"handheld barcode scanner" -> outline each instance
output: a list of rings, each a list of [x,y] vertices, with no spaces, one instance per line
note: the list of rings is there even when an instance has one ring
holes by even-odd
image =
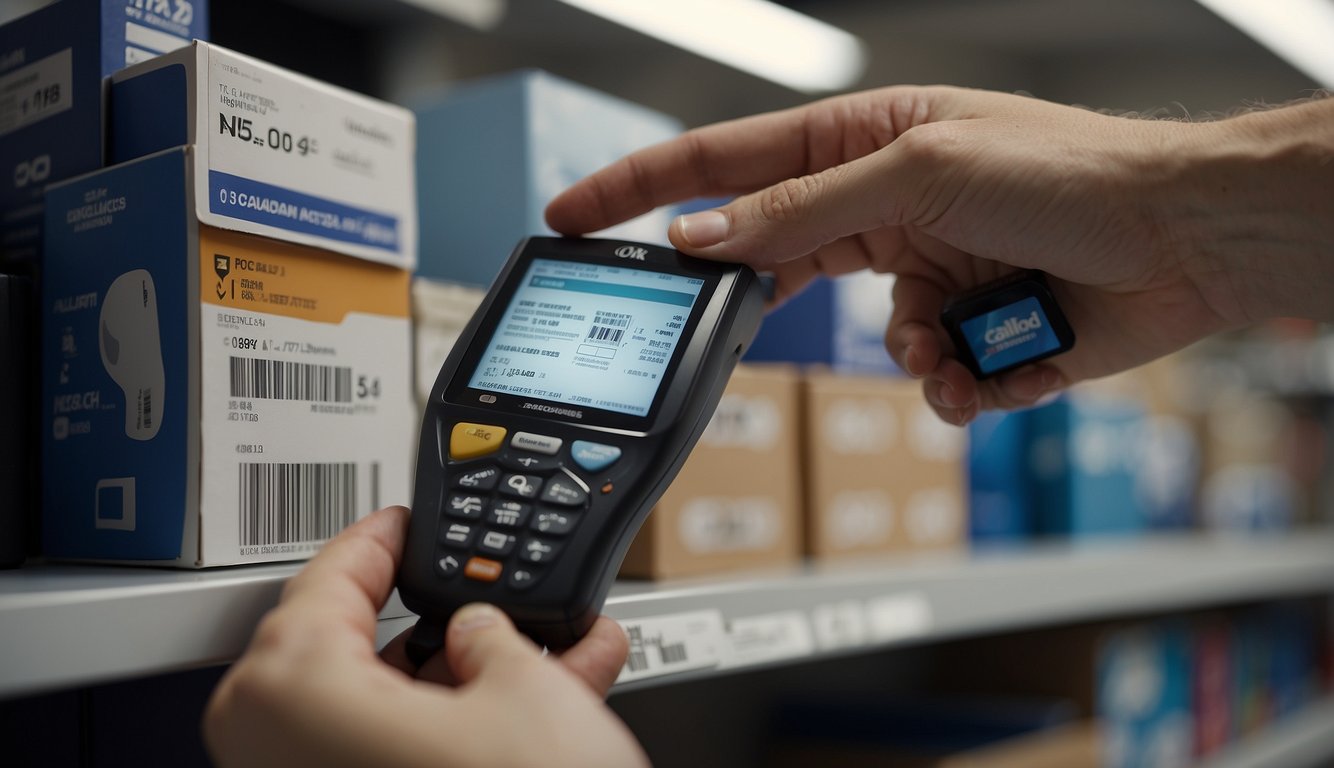
[[[408,652],[419,665],[442,644],[448,617],[467,602],[485,601],[504,609],[526,635],[553,649],[571,646],[592,627],[633,536],[676,474],[715,409],[732,369],[755,334],[763,312],[762,285],[750,267],[697,260],[671,249],[622,241],[533,237],[519,243],[440,371],[424,416],[419,447],[413,510],[397,587],[405,605],[420,615]]]

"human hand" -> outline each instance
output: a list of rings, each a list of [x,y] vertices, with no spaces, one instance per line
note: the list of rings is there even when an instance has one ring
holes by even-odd
[[[574,185],[551,202],[545,215],[552,228],[569,235],[595,231],[666,203],[698,196],[741,196],[721,208],[677,218],[668,232],[673,244],[686,253],[774,271],[779,299],[797,291],[818,273],[836,275],[866,268],[897,274],[886,346],[901,368],[924,379],[924,396],[943,419],[961,425],[982,408],[1023,407],[1078,380],[1106,375],[1140,364],[1223,329],[1280,314],[1329,315],[1332,259],[1311,264],[1331,238],[1328,185],[1312,179],[1312,167],[1334,168],[1328,136],[1320,152],[1296,153],[1276,164],[1265,142],[1280,132],[1251,117],[1200,124],[1118,118],[1014,95],[940,87],[896,87],[828,99],[800,108],[705,127],[629,156]],[[1018,269],[1043,269],[1079,340],[1072,352],[978,383],[958,360],[938,317],[947,296]],[[1306,116],[1306,135],[1329,123],[1329,102],[1322,115]],[[1309,263],[1314,277],[1306,286],[1284,274]]]
[[[636,740],[602,701],[628,655],[627,639],[616,623],[602,616],[583,640],[557,657],[546,657],[494,607],[478,604],[462,608],[449,623],[445,648],[416,671],[405,655],[406,632],[376,654],[375,630],[378,613],[390,594],[407,529],[408,510],[393,506],[370,515],[335,538],[287,584],[278,606],[263,619],[246,653],[228,672],[214,693],[205,714],[204,733],[208,749],[219,766],[569,766],[632,766],[648,764]]]

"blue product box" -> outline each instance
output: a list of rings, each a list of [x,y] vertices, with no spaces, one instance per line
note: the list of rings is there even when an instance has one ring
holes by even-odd
[[[207,38],[208,0],[61,0],[0,27],[0,172],[0,254],[15,260],[35,260],[39,252],[42,217],[42,192],[45,185],[97,169],[104,164],[104,79],[123,67],[188,44],[192,38]]]
[[[1179,621],[1163,621],[1112,632],[1100,647],[1096,676],[1096,714],[1103,727],[1103,765],[1107,768],[1183,768],[1193,763],[1194,737],[1194,718],[1192,700],[1191,634],[1187,623]]]
[[[418,197],[422,218],[418,275],[472,286],[489,286],[521,237],[551,233],[542,216],[548,202],[572,183],[633,151],[671,138],[682,130],[679,120],[541,71],[529,70],[482,80],[447,92],[441,99],[415,108],[421,142],[417,156]],[[664,244],[672,210],[663,208],[602,232],[602,236]]]
[[[195,148],[186,145],[59,183],[47,189],[41,340],[42,532],[44,554],[54,558],[123,561],[192,568],[306,558],[345,525],[382,504],[407,500],[412,448],[401,438],[412,428],[408,271],[324,250],[206,225],[196,216]]]
[[[834,278],[818,277],[796,295],[766,315],[754,341],[743,359],[749,361],[824,365],[838,373],[868,375],[901,373],[885,347],[884,336],[892,308],[891,298],[893,276],[867,272],[859,272]]]
[[[1032,474],[1037,533],[1075,537],[1135,533],[1145,529],[1144,512],[1135,488],[1143,437],[1144,411],[1138,404],[1128,401],[1066,395],[1050,404],[1030,411],[1029,461]]]
[[[1028,412],[985,411],[970,424],[968,461],[970,537],[975,544],[1017,543],[1027,539],[1034,533],[1033,504],[1027,460]]]

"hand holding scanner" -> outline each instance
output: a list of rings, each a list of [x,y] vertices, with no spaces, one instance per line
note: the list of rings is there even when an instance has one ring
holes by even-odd
[[[712,415],[731,371],[755,333],[764,310],[760,281],[750,267],[697,260],[671,249],[623,241],[532,237],[522,242],[510,258],[441,369],[423,418],[410,529],[397,584],[404,604],[422,617],[408,650],[418,663],[440,646],[449,616],[464,604],[480,600],[500,606],[534,641],[553,648],[572,646],[592,626],[633,536],[679,469]]]

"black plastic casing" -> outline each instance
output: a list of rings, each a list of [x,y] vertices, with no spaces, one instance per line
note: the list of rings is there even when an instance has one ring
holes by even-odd
[[[413,508],[405,554],[398,575],[398,589],[406,608],[442,626],[457,608],[476,600],[496,604],[512,618],[520,630],[544,646],[566,648],[585,635],[598,616],[629,545],[652,508],[678,472],[714,412],[732,370],[754,336],[764,312],[761,283],[750,267],[694,259],[669,248],[612,240],[533,237],[520,242],[440,370],[425,411],[419,443]],[[649,413],[643,418],[535,399],[530,402],[582,412],[583,420],[521,410],[526,398],[468,388],[473,371],[533,258],[556,259],[681,274],[705,280]],[[450,431],[458,421],[503,426],[511,436],[519,430],[561,438],[560,458],[591,487],[589,504],[578,527],[562,541],[562,552],[536,584],[524,591],[511,590],[504,577],[495,582],[474,581],[458,574],[446,579],[436,575],[437,539],[449,475],[494,462],[494,456],[455,462],[448,459]],[[569,460],[570,444],[581,439],[621,447],[622,458],[599,474],[585,473]],[[614,490],[605,494],[600,489],[609,482]]]
[[[1023,270],[977,286],[948,299],[941,313],[941,321],[955,347],[957,357],[979,381],[1069,351],[1075,344],[1075,334],[1047,283],[1045,273],[1038,270]],[[1016,303],[1028,298],[1036,298],[1059,344],[1056,348],[988,372],[984,372],[962,330],[963,323],[973,318]]]

